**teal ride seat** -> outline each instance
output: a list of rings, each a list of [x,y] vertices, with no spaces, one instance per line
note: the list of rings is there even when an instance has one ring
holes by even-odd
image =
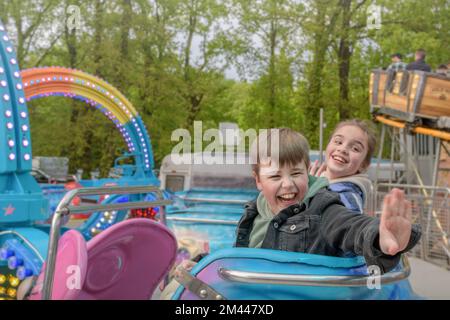
[[[209,255],[203,259],[192,269],[191,274],[217,292],[225,299],[240,300],[291,300],[295,299],[318,300],[360,300],[364,299],[379,300],[414,299],[419,298],[413,291],[407,278],[409,274],[409,265],[403,261],[393,270],[379,277],[381,285],[377,287],[376,275],[372,272],[369,278],[369,273],[363,257],[357,257],[345,258],[265,249],[245,248],[233,248],[219,250]],[[173,300],[199,300],[199,296],[180,286],[173,296]]]

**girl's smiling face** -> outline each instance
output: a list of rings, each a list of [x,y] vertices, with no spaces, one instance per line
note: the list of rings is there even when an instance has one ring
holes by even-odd
[[[254,173],[258,189],[263,193],[273,214],[275,215],[285,208],[297,203],[301,202],[304,198],[308,190],[308,171],[304,162],[300,162],[294,166],[288,165],[279,168],[277,164],[265,165],[260,165],[259,174]]]
[[[326,172],[326,176],[330,179],[335,179],[352,175],[359,173],[365,170],[368,165],[364,161],[368,151],[368,137],[366,133],[356,126],[348,125],[340,128],[334,133],[326,149],[326,163],[327,167]]]

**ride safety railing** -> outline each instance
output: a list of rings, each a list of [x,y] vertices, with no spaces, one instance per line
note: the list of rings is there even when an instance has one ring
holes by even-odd
[[[376,191],[376,214],[380,215],[384,196],[393,188],[399,188],[405,191],[407,199],[412,202],[412,215],[413,223],[421,224],[422,232],[422,236],[420,242],[408,254],[414,256],[444,268],[450,270],[450,192],[450,188],[419,185],[414,185],[389,183],[377,184]]]
[[[42,296],[44,300],[50,300],[53,287],[55,267],[56,263],[56,256],[58,248],[58,243],[60,236],[61,223],[63,218],[68,217],[72,214],[103,211],[139,209],[160,206],[160,220],[164,225],[166,222],[165,217],[164,206],[172,204],[172,200],[165,199],[161,190],[155,186],[147,185],[149,186],[125,186],[83,188],[71,190],[65,195],[58,205],[52,218],[47,255]],[[140,194],[144,195],[149,193],[155,193],[157,196],[157,200],[151,201],[133,201],[121,203],[103,204],[75,206],[71,205],[72,200],[76,197],[100,195],[118,195],[123,194],[132,195]]]
[[[283,285],[304,286],[321,286],[344,287],[356,287],[367,286],[371,278],[371,275],[350,275],[340,276],[330,275],[290,274],[268,273],[252,272],[219,268],[218,272],[222,278],[230,281],[244,283],[251,283]],[[380,283],[384,285],[397,282],[406,279],[410,275],[411,269],[407,258],[404,254],[402,257],[403,268],[398,271],[394,271],[383,274],[380,278]]]

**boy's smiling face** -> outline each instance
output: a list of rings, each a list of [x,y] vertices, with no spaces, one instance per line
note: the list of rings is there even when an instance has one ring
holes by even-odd
[[[261,164],[259,167],[259,174],[254,173],[257,187],[263,194],[273,214],[278,214],[281,210],[286,208],[303,200],[308,190],[308,171],[304,162],[303,161],[293,166],[289,164],[279,168],[277,163],[268,164]]]

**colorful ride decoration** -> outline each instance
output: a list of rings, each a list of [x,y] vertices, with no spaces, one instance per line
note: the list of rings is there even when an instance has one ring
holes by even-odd
[[[150,137],[140,116],[130,102],[115,88],[102,79],[78,70],[59,67],[45,67],[25,70],[21,71],[26,101],[51,96],[62,96],[83,101],[102,112],[108,119],[112,121],[122,136],[128,148],[128,155],[134,157],[134,165],[126,165],[122,166],[123,175],[121,179],[100,179],[95,185],[103,185],[114,181],[118,184],[136,185],[144,182],[159,186],[159,182],[153,173],[154,163]]]
[[[115,88],[103,80],[99,78],[81,71],[59,67],[41,67],[21,71],[26,100],[28,101],[50,96],[62,96],[83,101],[102,112],[116,127],[122,136],[128,148],[128,152],[116,160],[114,169],[120,169],[121,175],[119,179],[111,178],[92,180],[81,180],[79,185],[86,187],[116,185],[141,185],[146,184],[159,185],[159,181],[153,173],[154,163],[150,138],[143,122],[136,110],[128,100]],[[105,212],[91,215],[79,229],[82,234],[88,239],[125,217],[127,212]],[[119,160],[132,157],[135,164],[119,165]],[[108,199],[107,203],[124,201],[124,197],[116,197],[112,199]],[[74,218],[87,218],[87,215],[79,215]],[[144,213],[143,216],[154,217],[150,214]],[[97,199],[98,202],[102,202],[106,199]]]
[[[51,190],[41,188],[31,174],[32,158],[29,116],[27,106],[27,101],[47,96],[58,95],[79,99],[98,109],[113,122],[124,139],[128,148],[127,157],[133,157],[134,164],[121,166],[123,173],[120,179],[101,179],[93,181],[80,181],[84,187],[110,184],[121,185],[159,185],[159,181],[154,175],[152,170],[154,165],[150,138],[140,116],[128,100],[116,89],[101,79],[76,70],[55,67],[26,70],[21,74],[11,41],[0,21],[0,151],[0,217],[0,299],[14,299],[21,280],[33,275],[38,275],[47,255],[49,225],[45,224],[53,211],[49,207],[55,205],[54,201],[59,194],[63,197],[64,191],[52,184]],[[86,229],[80,230],[87,240],[94,235],[125,218],[126,212],[94,213],[86,222]],[[110,197],[104,201],[122,201],[116,197]],[[100,224],[94,233],[89,232]],[[49,201],[49,193],[54,199]],[[62,232],[69,230],[65,228]]]
[[[96,212],[90,213],[89,217],[76,229],[81,232],[86,240],[90,239],[107,229],[118,222],[128,219],[137,218],[147,218],[153,220],[159,220],[160,216],[160,207],[150,207],[145,208],[126,210],[115,210],[100,212]],[[116,204],[137,201],[154,201],[158,198],[155,193],[149,193],[142,197],[135,195],[116,195],[108,196],[98,203],[105,204]],[[165,191],[162,191],[163,199],[167,200],[173,197]]]
[[[49,215],[47,210],[48,202],[38,184],[31,174],[32,162],[31,142],[28,113],[25,94],[16,56],[11,42],[1,22],[0,24],[0,164],[0,298],[15,298],[17,287],[22,279],[33,274],[38,274],[45,257],[48,234],[32,226],[38,221],[46,220]]]
[[[14,299],[17,295],[17,288],[20,284],[20,280],[16,277],[10,274],[7,276],[3,274],[0,274],[0,300],[14,300]]]

